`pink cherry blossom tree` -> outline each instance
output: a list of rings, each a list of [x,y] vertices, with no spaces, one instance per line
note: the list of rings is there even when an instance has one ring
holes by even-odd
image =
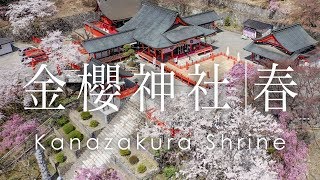
[[[84,62],[86,60],[84,56],[83,57],[79,50],[79,45],[74,44],[64,36],[63,36],[61,31],[55,31],[51,32],[48,32],[47,36],[43,38],[40,44],[40,48],[44,50],[47,54],[49,58],[49,60],[47,63],[51,71],[52,70],[57,71],[57,68],[61,70],[62,70],[72,63],[75,64],[80,64]]]
[[[56,5],[55,7],[54,2],[47,0],[21,0],[16,3],[13,3],[9,5],[9,9],[6,14],[7,15],[9,16],[9,20],[13,29],[13,34],[17,35],[26,33],[30,28],[31,23],[32,23],[37,19],[51,16],[57,12]]]
[[[286,141],[286,145],[284,150],[278,152],[281,160],[277,166],[278,168],[277,170],[280,178],[283,179],[293,180],[300,179],[306,179],[307,169],[307,158],[308,148],[304,141],[299,139],[298,140],[297,134],[295,130],[290,130],[288,127],[288,121],[290,121],[293,117],[290,113],[284,112],[280,113],[279,117],[283,131],[282,138]]]
[[[238,102],[244,103],[245,93],[245,64],[243,63],[236,63],[231,69],[226,76],[226,77],[229,81],[229,82],[226,89],[227,95],[227,99],[231,100],[232,101],[234,100]],[[254,92],[255,88],[254,84],[257,79],[258,72],[256,67],[252,65],[247,65],[247,76],[248,80],[247,82],[248,104],[252,104],[254,97]]]
[[[91,167],[93,168],[81,168],[78,170],[76,172],[75,180],[106,180],[104,179],[113,180],[118,180],[122,179],[119,173],[115,170],[111,168],[95,167]]]
[[[24,119],[21,115],[15,114],[10,117],[7,120],[1,127],[0,138],[1,139],[0,146],[0,152],[3,152],[12,148],[24,141],[28,136],[31,133],[35,132],[35,131],[39,124],[37,120],[35,119],[28,120]]]
[[[0,87],[0,111],[7,109],[7,110],[12,109],[12,113],[13,113],[20,111],[23,104],[28,105],[30,101],[30,99],[25,99],[23,98],[27,96],[26,95],[25,89],[23,89],[24,83],[25,85],[25,80],[30,78],[30,80],[32,76],[32,72],[30,71],[21,64],[16,64],[18,65],[13,64],[9,67],[1,67],[1,71],[7,72],[0,75],[1,86]],[[4,116],[5,115],[10,115],[10,112],[5,112],[7,113],[2,112]]]
[[[158,137],[161,135],[167,137],[173,135],[166,130],[172,128],[179,130],[175,135],[175,140],[187,137],[191,139],[191,145],[190,150],[184,151],[177,148],[169,151],[173,155],[172,159],[181,158],[175,161],[180,170],[179,174],[188,179],[202,178],[211,179],[232,179],[236,178],[240,179],[277,178],[277,173],[272,168],[275,163],[270,155],[263,149],[253,148],[248,151],[248,142],[241,144],[239,149],[233,144],[231,149],[228,148],[222,149],[221,136],[229,138],[234,142],[239,138],[250,139],[250,137],[265,137],[270,140],[281,134],[280,126],[272,116],[266,116],[257,111],[253,108],[249,107],[246,112],[237,104],[229,110],[202,110],[197,113],[194,109],[194,99],[186,94],[179,94],[174,100],[168,99],[166,102],[167,109],[163,112],[157,111],[153,113],[154,118],[162,120],[165,126],[160,128],[158,124],[149,123],[140,130],[141,135],[149,137]],[[213,92],[209,90],[208,94],[199,99],[201,106],[208,106],[212,105],[213,99]],[[208,150],[208,142],[207,137],[208,133],[214,135],[213,142],[216,148]]]

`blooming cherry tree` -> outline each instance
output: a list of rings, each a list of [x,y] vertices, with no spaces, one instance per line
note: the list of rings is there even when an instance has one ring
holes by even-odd
[[[118,172],[115,170],[111,168],[95,167],[91,167],[93,168],[81,168],[78,170],[76,172],[75,180],[106,180],[104,179],[113,180],[118,180],[122,179]]]
[[[9,9],[6,14],[7,15],[9,16],[9,20],[13,29],[13,34],[17,35],[18,34],[22,33],[22,29],[24,31],[28,30],[30,24],[38,18],[42,18],[46,17],[51,16],[57,12],[56,5],[55,7],[54,2],[47,0],[21,0],[17,3],[14,3],[9,5]]]
[[[21,115],[15,114],[10,117],[9,118],[1,128],[0,137],[1,140],[0,145],[0,152],[2,152],[16,146],[17,145],[22,142],[27,138],[29,134],[35,132],[35,131],[38,126],[38,121],[35,119],[28,120],[24,119]]]
[[[240,138],[249,139],[251,138],[264,137],[269,140],[273,139],[282,132],[278,123],[270,115],[266,116],[257,111],[253,108],[249,107],[246,114],[242,108],[237,105],[228,111],[218,110],[202,110],[198,112],[194,111],[193,103],[193,99],[186,96],[186,94],[176,96],[174,100],[169,99],[167,111],[161,112],[157,111],[153,114],[157,119],[162,120],[166,127],[159,128],[157,124],[150,124],[141,130],[144,135],[159,136],[162,130],[162,135],[166,136],[173,135],[164,129],[171,128],[177,129],[180,131],[174,135],[178,139],[188,136],[191,140],[191,150],[184,152],[182,151],[187,158],[185,163],[180,164],[180,175],[184,176],[188,179],[192,179],[202,177],[208,179],[235,179],[257,179],[262,178],[276,179],[278,173],[271,168],[275,163],[265,149],[260,149],[255,147],[255,142],[252,142],[252,148],[248,150],[248,142],[241,143],[239,149],[233,143],[233,148],[228,148],[222,149],[221,136],[229,138],[235,143]],[[204,105],[208,105],[212,104],[213,99],[207,98],[210,97],[210,90],[207,95],[200,98],[200,103]],[[215,135],[212,141],[217,148],[211,149],[206,149],[211,146],[206,139],[208,134]],[[181,153],[181,150],[176,150],[177,153]]]
[[[1,71],[5,71],[6,73],[0,75],[1,86],[0,87],[0,110],[1,110],[6,107],[7,109],[10,105],[14,104],[15,105],[25,103],[26,106],[29,103],[31,99],[24,99],[24,98],[26,94],[25,90],[23,88],[24,84],[24,80],[30,78],[33,72],[29,70],[19,63],[20,64],[13,64],[9,67],[1,67]]]
[[[70,41],[66,41],[66,37],[63,36],[61,31],[52,31],[54,32],[49,32],[46,37],[43,38],[40,44],[40,48],[44,50],[47,54],[49,59],[48,64],[49,68],[52,70],[58,70],[58,71],[63,69],[67,66],[71,64],[78,64],[83,63],[84,59],[79,51],[79,45],[74,44]]]
[[[291,114],[286,112],[282,112],[279,116],[279,119],[281,123],[281,127],[283,130],[282,138],[286,141],[286,146],[284,150],[283,151],[279,151],[279,155],[281,159],[280,163],[277,165],[278,169],[277,170],[279,174],[279,177],[283,179],[293,180],[298,179],[306,179],[307,169],[307,158],[308,148],[306,144],[302,140],[298,139],[296,131],[288,128],[288,121],[290,121],[293,117]]]

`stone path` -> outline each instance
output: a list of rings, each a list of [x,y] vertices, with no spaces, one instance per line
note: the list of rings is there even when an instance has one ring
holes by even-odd
[[[144,114],[139,111],[139,102],[137,98],[132,97],[124,106],[112,120],[110,124],[108,124],[96,138],[99,139],[99,150],[91,150],[87,149],[82,153],[80,157],[72,166],[68,172],[64,175],[64,179],[69,180],[73,179],[76,170],[82,167],[90,168],[95,166],[98,167],[105,165],[106,166],[113,164],[114,159],[113,158],[113,154],[118,153],[118,142],[121,138],[125,138],[130,136],[135,130],[139,122],[144,119]],[[109,141],[106,141],[105,138],[113,138],[113,140],[109,146],[113,150],[105,150],[104,148]]]
[[[310,180],[316,180],[320,179],[320,170],[319,172],[320,166],[320,128],[316,129],[314,129],[310,134],[315,137],[314,142],[313,140],[309,146],[308,159],[308,174],[307,178]]]

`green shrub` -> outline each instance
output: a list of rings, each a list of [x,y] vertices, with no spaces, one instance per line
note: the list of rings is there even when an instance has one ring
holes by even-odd
[[[75,128],[71,123],[68,123],[66,124],[62,127],[64,132],[64,133],[68,134],[72,131],[76,129]]]
[[[77,130],[75,130],[71,132],[68,134],[69,139],[72,139],[77,138],[81,141],[82,141],[84,137],[82,133]]]
[[[127,156],[131,154],[131,151],[127,149],[124,150],[120,149],[119,152],[121,156]]]
[[[57,148],[60,147],[61,147],[61,141],[54,141],[53,146]],[[55,152],[59,152],[62,150],[58,149],[60,150],[54,150]],[[51,145],[51,144],[50,143],[50,145]]]
[[[273,147],[269,147],[268,149],[267,147],[267,152],[270,154],[272,154],[276,152],[276,149]]]
[[[163,171],[165,177],[169,179],[170,178],[174,176],[177,171],[177,169],[173,166],[168,166],[164,168]]]
[[[90,112],[81,112],[81,117],[83,120],[87,120],[93,117],[92,116],[90,113]]]
[[[139,162],[139,158],[137,156],[133,155],[129,158],[130,165],[131,164],[133,165],[136,164]]]
[[[231,17],[229,16],[227,16],[224,22],[225,27],[226,26],[230,26],[231,24]]]
[[[93,121],[90,121],[90,127],[97,127],[99,124],[99,122],[95,120],[91,120]]]
[[[137,169],[138,173],[144,173],[147,169],[147,167],[143,164],[139,164]]]
[[[133,60],[129,60],[127,63],[128,66],[131,67],[135,67],[136,65],[136,64]]]
[[[83,110],[83,106],[79,105],[81,106],[78,106],[76,110],[79,112],[82,112]]]
[[[54,138],[52,135],[51,137],[47,138],[44,143],[44,144],[46,147],[50,147],[51,145],[51,143]]]
[[[130,44],[125,44],[123,47],[125,51],[127,51],[132,48]]]
[[[63,116],[57,120],[57,124],[61,127],[69,122],[68,117],[64,116]]]
[[[56,161],[56,162],[61,163],[65,162],[66,159],[63,153],[64,152],[59,152],[58,155],[57,153],[55,157]]]

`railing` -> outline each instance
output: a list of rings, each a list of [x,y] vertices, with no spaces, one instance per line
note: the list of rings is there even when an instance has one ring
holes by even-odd
[[[112,56],[105,57],[98,60],[104,63],[109,63],[119,61],[124,58],[128,57],[128,55],[124,55],[123,53],[119,53],[121,54],[117,54]]]
[[[150,56],[145,53],[141,52],[137,52],[138,55],[149,62],[153,64],[154,62],[153,61],[153,57]],[[160,66],[161,62],[160,62],[156,60],[155,64],[156,62],[156,65]]]
[[[51,131],[52,133],[53,128],[51,120],[56,116],[62,115],[63,111],[61,110],[54,113],[53,113],[47,117],[45,121],[38,127],[37,128],[35,132],[27,136],[26,138],[0,158],[0,172],[3,173],[13,169],[14,168],[14,164],[20,160],[25,154],[33,150],[34,150],[35,146],[34,141],[35,143],[35,135],[37,134],[41,134],[48,135]],[[71,106],[71,104],[70,104],[65,107],[67,107]]]
[[[214,56],[215,57],[212,53],[211,55],[204,57],[200,58],[200,60],[194,61],[192,63],[186,62],[186,64],[184,65],[179,65],[174,62],[173,61],[173,60],[168,61],[170,64],[180,69],[187,68],[188,70],[189,66],[192,66],[199,63],[209,60],[214,60]]]
[[[34,149],[35,135],[37,134],[46,135],[50,133],[53,129],[51,125],[50,124],[51,118],[59,113],[60,113],[60,111],[55,113],[48,119],[42,124],[39,126],[35,132],[26,137],[24,141],[22,141],[3,156],[0,159],[0,171],[3,173],[10,170],[14,168],[14,163],[15,163],[21,159],[24,155],[33,149]]]
[[[170,133],[171,137],[174,137],[176,134],[182,132],[178,129],[172,128],[168,128],[168,127],[165,122],[164,122],[153,116],[153,114],[156,110],[153,108],[146,110],[146,118],[151,122],[158,126],[168,133]]]
[[[134,85],[136,86],[127,89],[121,92],[122,93],[118,96],[116,97],[120,97],[118,98],[123,99],[131,95],[137,91],[139,87],[139,85]]]

